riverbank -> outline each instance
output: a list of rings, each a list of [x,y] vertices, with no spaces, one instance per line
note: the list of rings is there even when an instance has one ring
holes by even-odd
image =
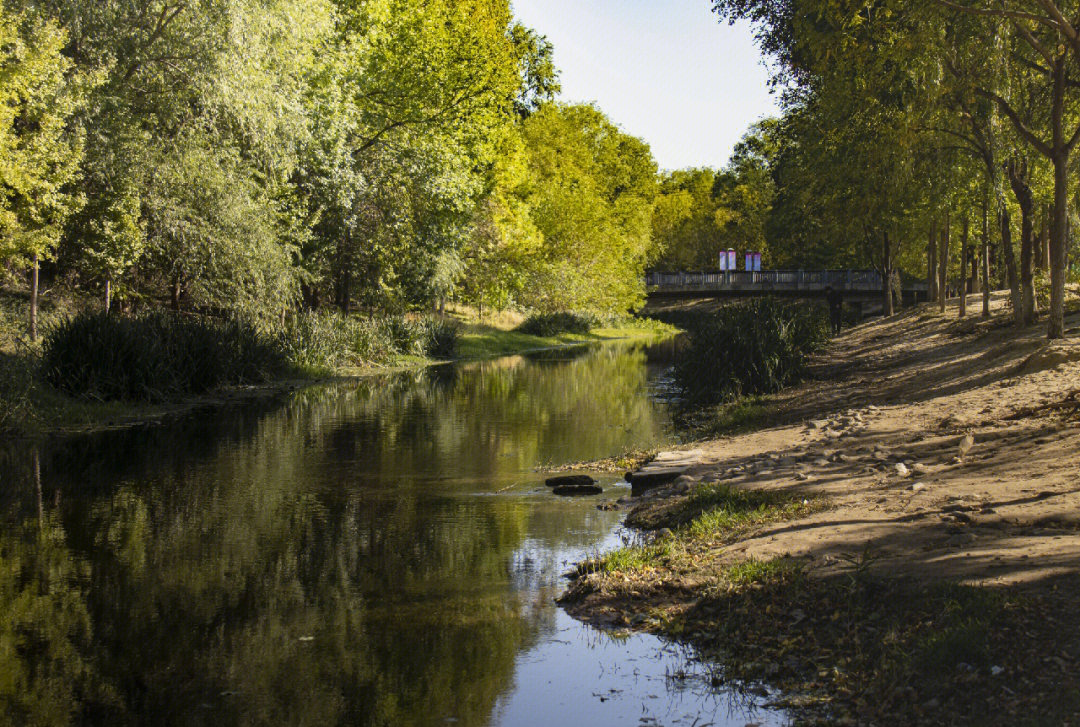
[[[248,400],[273,398],[307,386],[424,368],[433,365],[490,358],[557,348],[618,341],[648,340],[672,335],[678,330],[655,320],[629,319],[580,334],[565,333],[549,336],[534,336],[514,330],[515,318],[504,317],[493,322],[480,322],[465,312],[454,316],[460,328],[456,356],[444,358],[405,354],[393,356],[386,362],[312,370],[305,376],[274,380],[260,384],[224,387],[201,395],[177,397],[157,402],[101,401],[67,396],[44,383],[36,373],[33,358],[37,355],[36,348],[18,342],[14,334],[0,337],[0,406],[0,437],[33,437],[87,433],[111,429],[157,425],[198,410]],[[63,316],[68,309],[64,309],[53,316]]]
[[[1080,724],[1080,640],[1074,626],[1080,616],[1080,491],[1075,474],[1080,463],[1080,341],[1046,343],[1040,326],[1016,334],[1001,296],[995,296],[993,318],[957,320],[954,304],[943,317],[926,307],[847,331],[812,361],[807,383],[759,400],[758,429],[696,444],[695,463],[680,480],[635,506],[627,521],[659,534],[653,542],[611,553],[583,567],[562,601],[574,616],[600,624],[646,629],[695,644],[730,677],[786,706],[801,724]],[[1074,336],[1080,317],[1075,311],[1066,321]]]

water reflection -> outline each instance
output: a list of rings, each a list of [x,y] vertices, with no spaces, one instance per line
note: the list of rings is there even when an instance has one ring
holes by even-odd
[[[551,605],[560,573],[615,528],[619,514],[598,511],[588,502],[553,499],[532,469],[539,462],[581,460],[659,443],[668,436],[666,410],[647,394],[662,365],[639,348],[609,347],[565,354],[510,358],[308,389],[285,399],[197,415],[168,427],[74,439],[40,450],[11,446],[0,450],[0,514],[0,719],[10,724],[293,724],[302,725],[539,724],[514,711],[542,692],[520,677],[544,669],[545,652],[556,667],[582,650],[560,651],[560,633],[586,634]]]

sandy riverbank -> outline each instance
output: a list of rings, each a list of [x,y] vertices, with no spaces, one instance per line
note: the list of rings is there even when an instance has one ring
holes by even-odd
[[[1075,625],[1063,634],[1058,623],[1076,623],[1077,599],[1056,596],[1080,583],[1080,350],[1080,340],[1046,343],[1042,325],[1018,333],[1010,326],[1003,296],[995,296],[994,317],[957,320],[955,305],[943,317],[925,307],[890,320],[868,323],[842,335],[813,364],[810,381],[766,400],[772,427],[696,445],[698,461],[678,483],[635,507],[630,520],[675,529],[651,550],[585,568],[565,600],[572,613],[589,621],[646,628],[693,640],[738,675],[783,687],[801,719],[870,724],[1080,724],[1080,642]],[[685,526],[687,506],[706,489],[730,487],[815,505],[749,521],[733,534]],[[957,644],[935,645],[935,638],[957,631]],[[1080,325],[1080,315],[1067,318],[1067,329]]]

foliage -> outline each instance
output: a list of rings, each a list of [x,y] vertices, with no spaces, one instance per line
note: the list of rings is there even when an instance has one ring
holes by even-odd
[[[562,333],[586,334],[600,323],[598,317],[587,313],[563,312],[555,312],[553,313],[537,313],[531,315],[515,329],[520,332],[538,336],[550,336]]]
[[[252,325],[238,320],[221,321],[180,317],[165,313],[155,313],[134,317],[111,316],[103,313],[85,312],[52,325],[46,334],[42,351],[42,370],[45,380],[57,390],[75,396],[100,400],[159,400],[178,395],[202,393],[224,385],[256,383],[287,374],[292,368],[283,348]]]
[[[53,21],[41,21],[31,14],[12,13],[0,2],[0,259],[25,264],[30,257],[47,257],[52,253],[62,233],[66,219],[79,206],[80,197],[67,186],[77,173],[83,152],[83,137],[68,127],[82,100],[86,78],[68,76],[72,63],[61,54],[66,35]]]
[[[32,357],[8,354],[0,352],[0,432],[18,431],[22,429],[32,413],[32,404],[31,393],[35,384],[36,372],[36,362]]]
[[[460,328],[454,323],[434,316],[421,318],[398,316],[370,318],[329,313],[300,313],[289,320],[279,339],[290,360],[299,367],[311,371],[326,371],[342,366],[357,366],[388,363],[400,355],[428,356],[434,358],[452,358],[456,353]]]
[[[689,345],[681,354],[675,366],[675,379],[686,408],[697,408],[733,400],[748,395],[774,392],[794,382],[802,374],[807,355],[821,347],[828,339],[828,321],[824,308],[817,304],[802,302],[785,302],[771,298],[761,298],[750,302],[725,306],[712,315],[693,316],[679,323],[688,331]]]
[[[644,142],[621,132],[594,107],[548,104],[525,120],[522,131],[528,156],[529,178],[526,197],[532,222],[543,237],[522,293],[530,306],[541,311],[590,310],[607,313],[622,312],[639,307],[644,300],[643,271],[651,247],[650,222],[656,186],[656,164]]]

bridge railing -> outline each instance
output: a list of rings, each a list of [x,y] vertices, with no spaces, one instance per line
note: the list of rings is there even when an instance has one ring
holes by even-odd
[[[646,274],[646,286],[653,289],[739,291],[821,291],[829,287],[839,291],[852,291],[865,292],[880,291],[882,287],[882,276],[875,270],[818,270],[812,271],[770,270],[766,271],[689,272],[654,272]]]

